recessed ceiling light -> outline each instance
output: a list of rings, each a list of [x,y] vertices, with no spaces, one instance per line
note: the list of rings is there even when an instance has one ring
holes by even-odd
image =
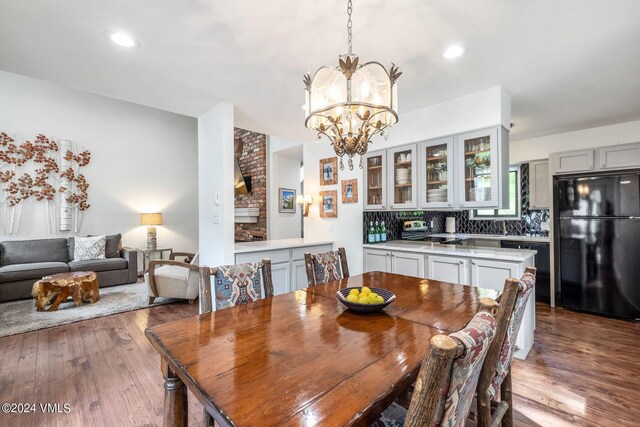
[[[465,53],[465,50],[463,46],[459,45],[452,45],[445,50],[442,55],[444,59],[452,59],[457,58],[461,56]]]
[[[111,41],[116,44],[120,46],[129,48],[136,47],[140,47],[140,42],[127,33],[119,31],[109,31],[111,30],[105,32],[105,36]]]

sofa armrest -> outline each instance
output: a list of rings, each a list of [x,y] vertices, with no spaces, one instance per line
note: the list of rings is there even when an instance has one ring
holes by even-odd
[[[129,248],[123,248],[120,253],[121,253],[121,257],[127,261],[127,265],[128,273],[129,283],[133,283],[137,282],[138,272],[138,253],[135,249]]]

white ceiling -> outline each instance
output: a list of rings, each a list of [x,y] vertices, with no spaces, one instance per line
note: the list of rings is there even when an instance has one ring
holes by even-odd
[[[162,1],[158,0],[30,0],[26,1],[0,0],[0,69],[60,83],[88,91],[191,116],[200,115],[221,99],[235,104],[237,125],[287,138],[308,140],[314,137],[303,125],[303,74],[322,65],[332,65],[345,50],[346,0],[225,0]],[[399,80],[400,113],[502,84],[512,95],[513,139],[640,119],[640,1],[636,0],[354,0],[354,50],[363,59],[398,64],[405,73]],[[102,34],[107,30],[127,30],[141,41],[142,47],[128,50],[111,44]],[[440,57],[444,48],[455,41],[465,44],[469,53],[453,62]]]

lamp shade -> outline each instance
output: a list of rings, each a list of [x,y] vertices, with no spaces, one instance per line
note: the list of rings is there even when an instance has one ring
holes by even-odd
[[[142,213],[140,216],[140,221],[141,225],[161,225],[163,224],[162,219],[162,213]]]

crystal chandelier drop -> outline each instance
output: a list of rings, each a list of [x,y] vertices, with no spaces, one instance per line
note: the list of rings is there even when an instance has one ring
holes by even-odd
[[[349,168],[353,171],[353,158],[356,154],[361,156],[359,166],[363,168],[362,157],[366,152],[372,137],[377,134],[387,137],[386,129],[398,122],[397,107],[397,80],[402,73],[393,63],[389,71],[379,62],[370,62],[360,65],[358,56],[352,53],[352,1],[348,0],[347,10],[348,14],[347,32],[348,36],[348,53],[339,56],[338,67],[322,66],[311,76],[308,72],[303,79],[306,89],[305,107],[306,111],[305,126],[317,132],[320,140],[323,134],[330,140],[336,154],[340,159],[340,168],[344,171],[343,156],[347,155]]]

